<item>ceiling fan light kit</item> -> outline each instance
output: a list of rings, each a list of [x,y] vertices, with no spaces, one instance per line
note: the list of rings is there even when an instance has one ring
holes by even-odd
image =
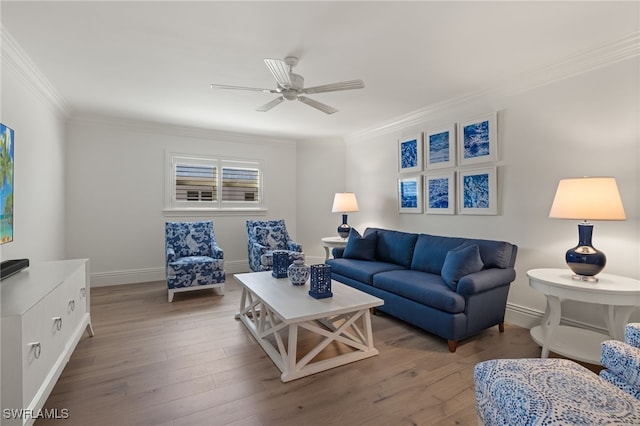
[[[360,79],[334,83],[306,88],[304,86],[304,78],[300,75],[296,74],[292,72],[293,67],[298,64],[298,57],[288,56],[283,60],[273,59],[264,59],[265,64],[274,77],[277,83],[277,89],[270,89],[236,86],[213,84],[209,85],[213,89],[227,89],[257,91],[280,94],[279,97],[256,109],[256,111],[263,112],[267,112],[285,100],[297,100],[327,114],[333,114],[339,110],[315,100],[302,95],[306,94],[323,93],[337,91],[350,90],[364,88],[364,82]]]

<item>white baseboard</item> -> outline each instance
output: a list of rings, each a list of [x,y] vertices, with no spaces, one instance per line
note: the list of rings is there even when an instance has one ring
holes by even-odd
[[[144,282],[165,281],[165,267],[157,267],[155,268],[150,268],[130,270],[102,272],[91,273],[90,278],[90,287],[96,287],[123,285]],[[225,261],[225,269],[227,273],[239,273],[250,271],[247,261]]]
[[[505,318],[505,322],[529,329],[533,328],[535,326],[540,325],[544,312],[536,310],[523,306],[510,303],[507,303]],[[605,328],[586,323],[565,318],[561,318],[561,324],[586,329],[605,334],[608,334],[608,330]]]
[[[507,304],[505,318],[505,322],[529,329],[540,324],[543,314],[544,313],[524,306],[508,303]]]

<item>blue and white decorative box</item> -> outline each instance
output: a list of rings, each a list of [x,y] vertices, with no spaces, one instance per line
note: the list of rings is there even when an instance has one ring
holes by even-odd
[[[289,265],[290,265],[291,261],[288,251],[277,250],[273,250],[273,263],[272,276],[276,278],[286,278]]]
[[[324,264],[310,265],[311,275],[309,295],[317,299],[327,298],[333,296],[331,289],[331,266]]]

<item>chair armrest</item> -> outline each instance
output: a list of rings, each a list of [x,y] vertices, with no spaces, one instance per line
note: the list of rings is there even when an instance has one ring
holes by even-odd
[[[212,257],[215,259],[224,259],[224,253],[222,249],[218,246],[214,244],[213,246],[212,244]]]
[[[290,240],[288,241],[287,242],[287,246],[289,251],[302,252],[302,245]]]
[[[610,371],[624,379],[627,383],[635,387],[640,387],[640,349],[620,341],[614,340],[608,340],[601,343],[602,351],[601,364]]]
[[[167,247],[167,254],[166,252],[167,264],[176,260],[176,256],[175,251],[172,247]]]
[[[625,342],[633,347],[640,348],[640,323],[630,323],[625,326]]]
[[[255,242],[251,242],[251,249],[254,253],[258,253],[260,255],[272,250],[272,249],[268,247]]]
[[[457,293],[461,295],[466,295],[475,294],[489,290],[509,284],[514,281],[516,274],[514,268],[508,268],[504,269],[498,268],[491,268],[467,275],[461,278],[458,283],[457,289]]]

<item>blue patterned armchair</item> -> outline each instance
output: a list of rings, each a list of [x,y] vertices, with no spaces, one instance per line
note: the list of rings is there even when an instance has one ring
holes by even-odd
[[[248,245],[248,259],[251,270],[255,272],[272,270],[273,266],[273,250],[283,250],[288,251],[292,260],[297,259],[304,259],[304,255],[302,252],[302,246],[292,240],[287,232],[284,220],[271,220],[267,221],[250,220],[246,221]]]
[[[601,364],[606,368],[597,375],[578,363],[566,359],[554,358],[532,359],[499,359],[480,362],[475,366],[474,375],[478,424],[496,426],[563,425],[640,425],[640,323],[631,323],[625,327],[625,342],[610,340],[602,342]]]
[[[165,227],[166,257],[166,275],[168,290],[168,301],[172,302],[174,293],[209,288],[219,288],[222,296],[224,294],[225,284],[225,277],[223,251],[217,244],[214,235],[213,224],[210,220],[201,222],[166,222]]]
[[[601,363],[606,368],[600,371],[600,376],[605,380],[615,385],[637,399],[640,399],[640,323],[628,323],[625,328],[625,341],[610,340],[602,342],[602,352]]]

